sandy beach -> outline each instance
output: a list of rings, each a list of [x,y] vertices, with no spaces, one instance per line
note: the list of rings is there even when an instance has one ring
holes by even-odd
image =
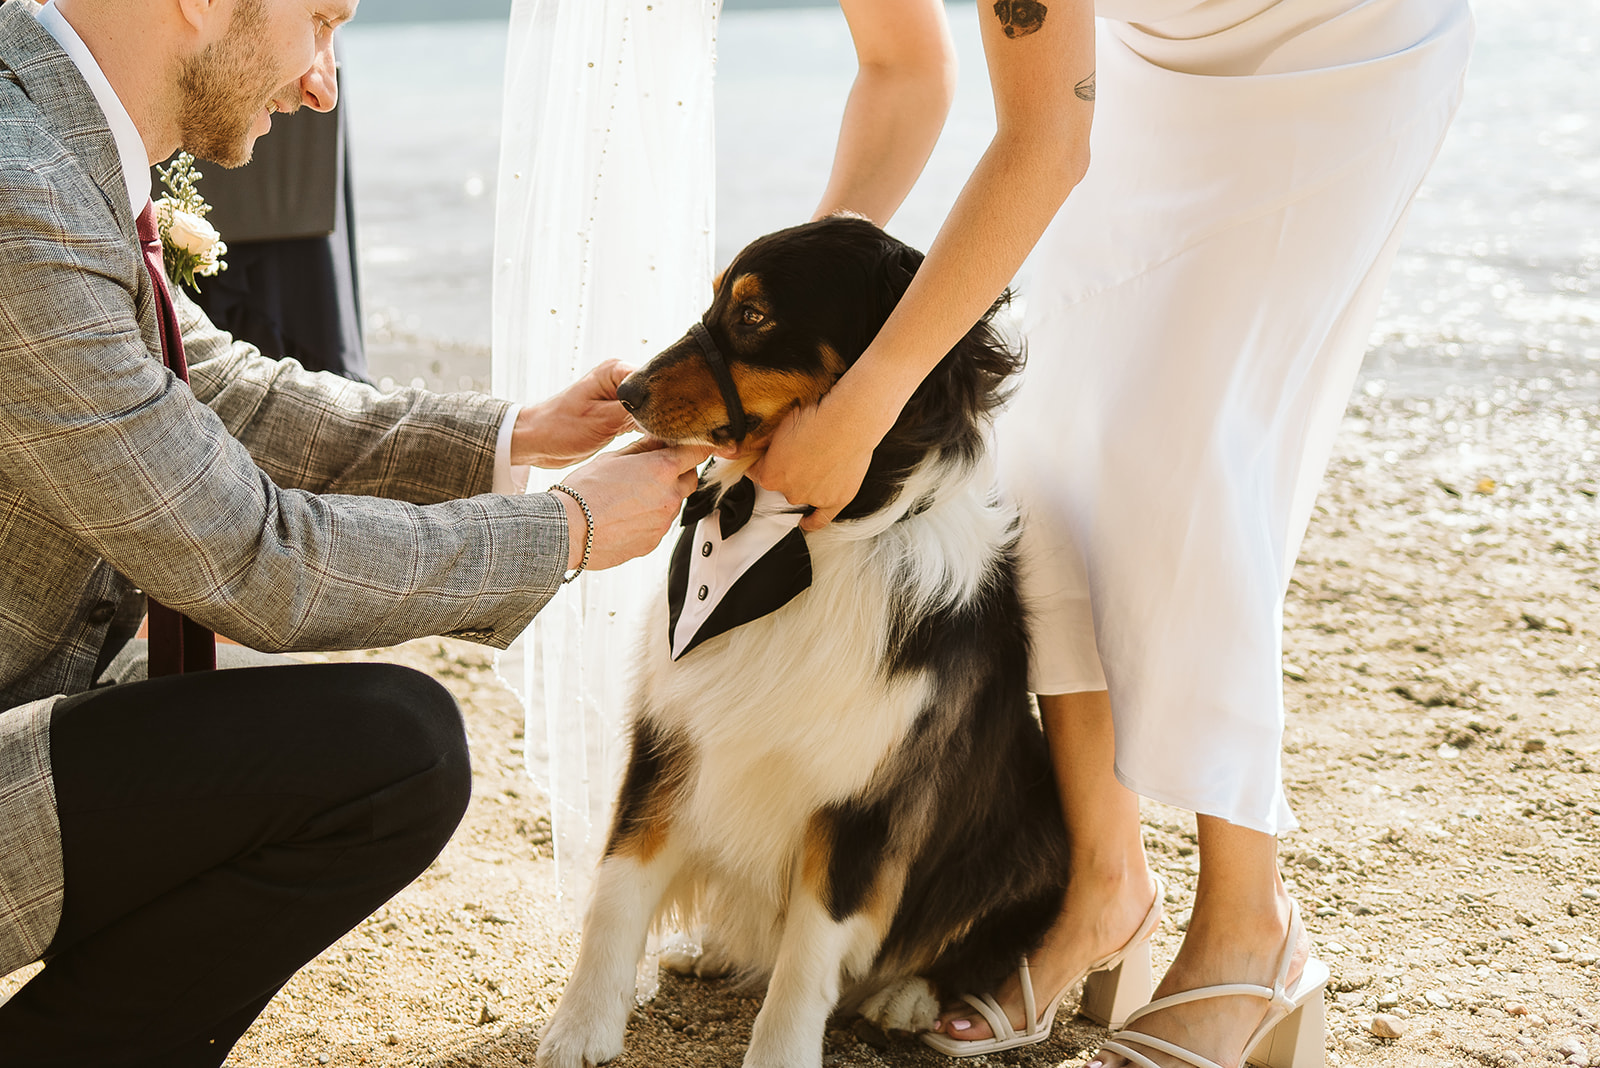
[[[1600,501],[1600,405],[1559,397],[1559,383],[1533,383],[1420,401],[1361,394],[1350,407],[1289,593],[1284,674],[1288,713],[1284,763],[1291,799],[1304,827],[1282,842],[1283,869],[1301,903],[1319,955],[1330,964],[1328,1063],[1337,1066],[1600,1064]],[[535,1046],[575,959],[577,936],[559,928],[546,806],[522,770],[521,708],[496,679],[487,650],[435,638],[350,656],[403,662],[436,674],[462,701],[474,752],[476,793],[464,823],[440,859],[416,883],[298,974],[236,1048],[230,1066],[352,1065],[498,1068],[533,1063]],[[658,996],[635,1014],[621,1068],[739,1065],[760,994],[665,976]],[[1156,938],[1159,968],[1180,940],[1197,870],[1192,817],[1147,803],[1144,834],[1152,863],[1169,880],[1168,914]],[[914,1041],[836,1018],[826,1037],[825,1066],[931,1066],[951,1063]],[[1049,1043],[966,1063],[1052,1068],[1083,1064],[1103,1032],[1064,1011]],[[1379,1014],[1402,1035],[1383,1039],[1372,1032]],[[3,996],[27,974],[0,983]]]

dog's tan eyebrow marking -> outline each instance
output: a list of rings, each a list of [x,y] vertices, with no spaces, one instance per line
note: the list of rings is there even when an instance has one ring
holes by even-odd
[[[752,273],[744,273],[734,280],[730,296],[735,305],[749,302],[760,301],[764,296],[764,290],[759,275]]]

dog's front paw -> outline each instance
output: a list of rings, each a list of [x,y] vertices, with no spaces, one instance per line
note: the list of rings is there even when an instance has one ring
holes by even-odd
[[[562,1013],[559,1009],[541,1039],[537,1048],[536,1061],[538,1068],[592,1068],[615,1059],[623,1052],[625,1028],[616,1028],[594,1019],[583,1020],[580,1013]]]
[[[941,1006],[935,989],[929,980],[920,976],[912,976],[891,982],[867,998],[860,1006],[860,1015],[885,1031],[919,1032],[931,1030],[939,1015]]]

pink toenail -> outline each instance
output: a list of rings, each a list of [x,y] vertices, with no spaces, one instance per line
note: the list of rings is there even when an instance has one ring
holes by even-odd
[[[969,1020],[961,1019],[950,1021],[949,1027],[952,1031],[961,1032],[970,1029],[972,1025]]]

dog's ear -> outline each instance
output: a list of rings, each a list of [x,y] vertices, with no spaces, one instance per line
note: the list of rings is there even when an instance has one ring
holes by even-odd
[[[891,245],[885,251],[878,264],[879,326],[885,320],[904,294],[924,258],[922,252],[889,238]]]

